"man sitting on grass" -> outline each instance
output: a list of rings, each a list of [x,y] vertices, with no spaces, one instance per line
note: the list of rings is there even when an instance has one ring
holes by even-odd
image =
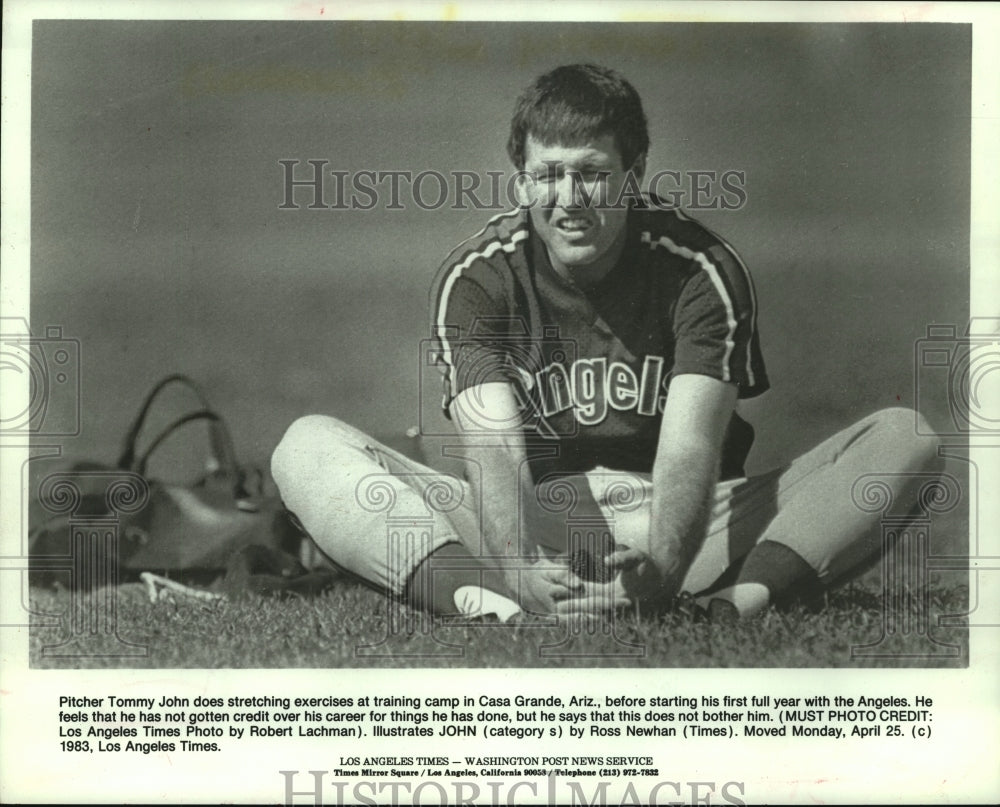
[[[518,172],[519,208],[492,218],[485,228],[451,252],[437,277],[433,326],[445,389],[445,406],[468,466],[460,507],[436,514],[432,541],[387,548],[384,521],[359,503],[359,485],[369,474],[390,472],[397,499],[421,496],[437,474],[332,417],[310,416],[294,422],[273,454],[272,469],[285,503],[333,562],[389,594],[435,613],[510,619],[524,610],[540,613],[611,609],[639,602],[647,609],[669,607],[683,592],[713,616],[748,617],[800,596],[815,596],[870,566],[881,547],[878,516],[854,506],[851,487],[863,473],[890,473],[896,502],[915,499],[918,474],[938,464],[936,441],[918,435],[912,410],[890,409],[871,414],[775,472],[747,479],[743,468],[754,430],[734,412],[738,400],[759,395],[769,387],[757,329],[757,302],[748,269],[726,242],[680,210],[639,192],[649,143],[645,116],[636,90],[616,72],[592,65],[570,65],[543,74],[519,97],[512,120],[507,151]]]

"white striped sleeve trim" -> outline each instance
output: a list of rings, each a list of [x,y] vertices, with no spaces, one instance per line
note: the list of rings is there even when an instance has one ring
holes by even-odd
[[[720,235],[700,222],[695,222],[713,237],[717,239],[726,251],[733,257],[743,273],[749,290],[751,305],[751,327],[750,332],[751,338],[756,331],[757,323],[757,311],[758,307],[755,287],[749,270],[737,251]],[[674,212],[680,219],[691,222],[696,221],[685,214],[678,208]],[[750,356],[748,351],[747,365],[748,378],[752,380],[753,375],[750,363]]]
[[[521,215],[523,211],[518,207],[513,209],[504,211],[493,216],[486,223],[478,232],[456,244],[449,253],[453,252],[465,243],[470,241],[474,241],[484,235],[490,227],[495,225],[503,219],[515,217]]]
[[[517,244],[529,238],[529,230],[516,230],[507,240],[496,240],[469,254],[450,269],[442,287],[436,325],[438,338],[442,346],[438,355],[445,365],[445,375],[449,390],[452,385],[451,375],[454,367],[452,348],[447,338],[447,313],[449,297],[454,284],[466,269],[479,259],[486,259],[500,251],[511,253],[516,250]]]
[[[641,240],[652,249],[662,246],[671,252],[687,259],[696,261],[707,274],[725,307],[728,331],[726,336],[722,370],[722,381],[731,382],[730,360],[735,347],[735,337],[737,325],[733,303],[716,267],[704,252],[696,252],[686,247],[679,245],[667,236],[662,236],[654,241],[650,232],[642,232]],[[749,385],[753,386],[755,382],[750,363],[750,350],[748,341],[747,376]]]

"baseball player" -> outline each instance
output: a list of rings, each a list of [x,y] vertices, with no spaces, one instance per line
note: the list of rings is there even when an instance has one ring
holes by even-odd
[[[286,504],[332,561],[391,595],[436,613],[511,619],[525,610],[544,613],[615,608],[638,602],[665,608],[685,593],[714,618],[748,617],[795,598],[816,595],[868,567],[882,548],[878,516],[855,507],[850,492],[858,476],[875,469],[893,474],[896,502],[915,498],[914,472],[928,472],[939,464],[936,441],[916,433],[913,411],[892,408],[871,414],[780,469],[748,479],[743,469],[755,432],[735,411],[737,403],[769,389],[757,323],[757,302],[750,273],[730,245],[682,212],[638,191],[649,145],[646,120],[636,89],[614,71],[592,65],[569,65],[545,73],[522,93],[512,119],[507,151],[518,173],[518,208],[497,216],[449,255],[436,279],[432,317],[438,358],[444,379],[444,407],[467,465],[466,480],[455,481],[457,506],[435,512],[433,537],[387,549],[383,517],[362,507],[358,485],[373,473],[389,474],[396,499],[424,497],[438,475],[334,418],[313,415],[293,423],[273,455],[272,470]]]

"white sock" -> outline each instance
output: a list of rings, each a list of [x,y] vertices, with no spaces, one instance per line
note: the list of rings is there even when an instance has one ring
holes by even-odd
[[[732,603],[737,610],[741,618],[756,616],[764,611],[770,603],[770,593],[767,587],[759,583],[745,582],[696,598],[695,602],[700,606],[707,609],[711,600],[720,599]]]
[[[481,586],[467,585],[457,588],[453,595],[456,608],[466,617],[476,617],[490,615],[496,615],[501,622],[506,622],[522,610],[513,600]]]

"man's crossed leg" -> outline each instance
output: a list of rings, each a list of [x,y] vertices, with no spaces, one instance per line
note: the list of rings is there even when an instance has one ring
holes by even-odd
[[[380,590],[433,613],[477,616],[492,613],[504,621],[519,612],[519,592],[510,590],[498,570],[502,563],[523,563],[522,585],[528,574],[552,574],[549,566],[534,571],[529,558],[482,557],[477,505],[466,482],[451,480],[462,500],[445,512],[435,510],[426,490],[443,476],[332,417],[310,416],[296,421],[287,431],[272,457],[272,472],[286,504],[320,548],[333,562]],[[918,433],[911,410],[895,408],[878,411],[832,436],[785,467],[756,477],[723,481],[716,486],[706,537],[681,586],[705,607],[723,605],[732,613],[747,617],[793,598],[815,596],[869,568],[882,548],[879,515],[858,508],[851,495],[856,479],[871,472],[885,473],[896,502],[913,501],[928,472],[940,471],[936,440]],[[648,554],[652,485],[649,475],[600,470],[567,478],[581,494],[581,505],[606,521],[618,554],[634,558]],[[610,584],[581,580],[571,573],[564,528],[537,541],[565,560],[565,573],[579,584],[573,590],[604,604],[647,600],[658,606],[656,591],[645,589],[635,569],[621,569]],[[375,476],[390,488],[400,512],[424,512],[434,525],[429,539],[387,547],[386,516],[364,506],[365,481]],[[638,507],[616,511],[613,488],[623,482],[637,487]]]

